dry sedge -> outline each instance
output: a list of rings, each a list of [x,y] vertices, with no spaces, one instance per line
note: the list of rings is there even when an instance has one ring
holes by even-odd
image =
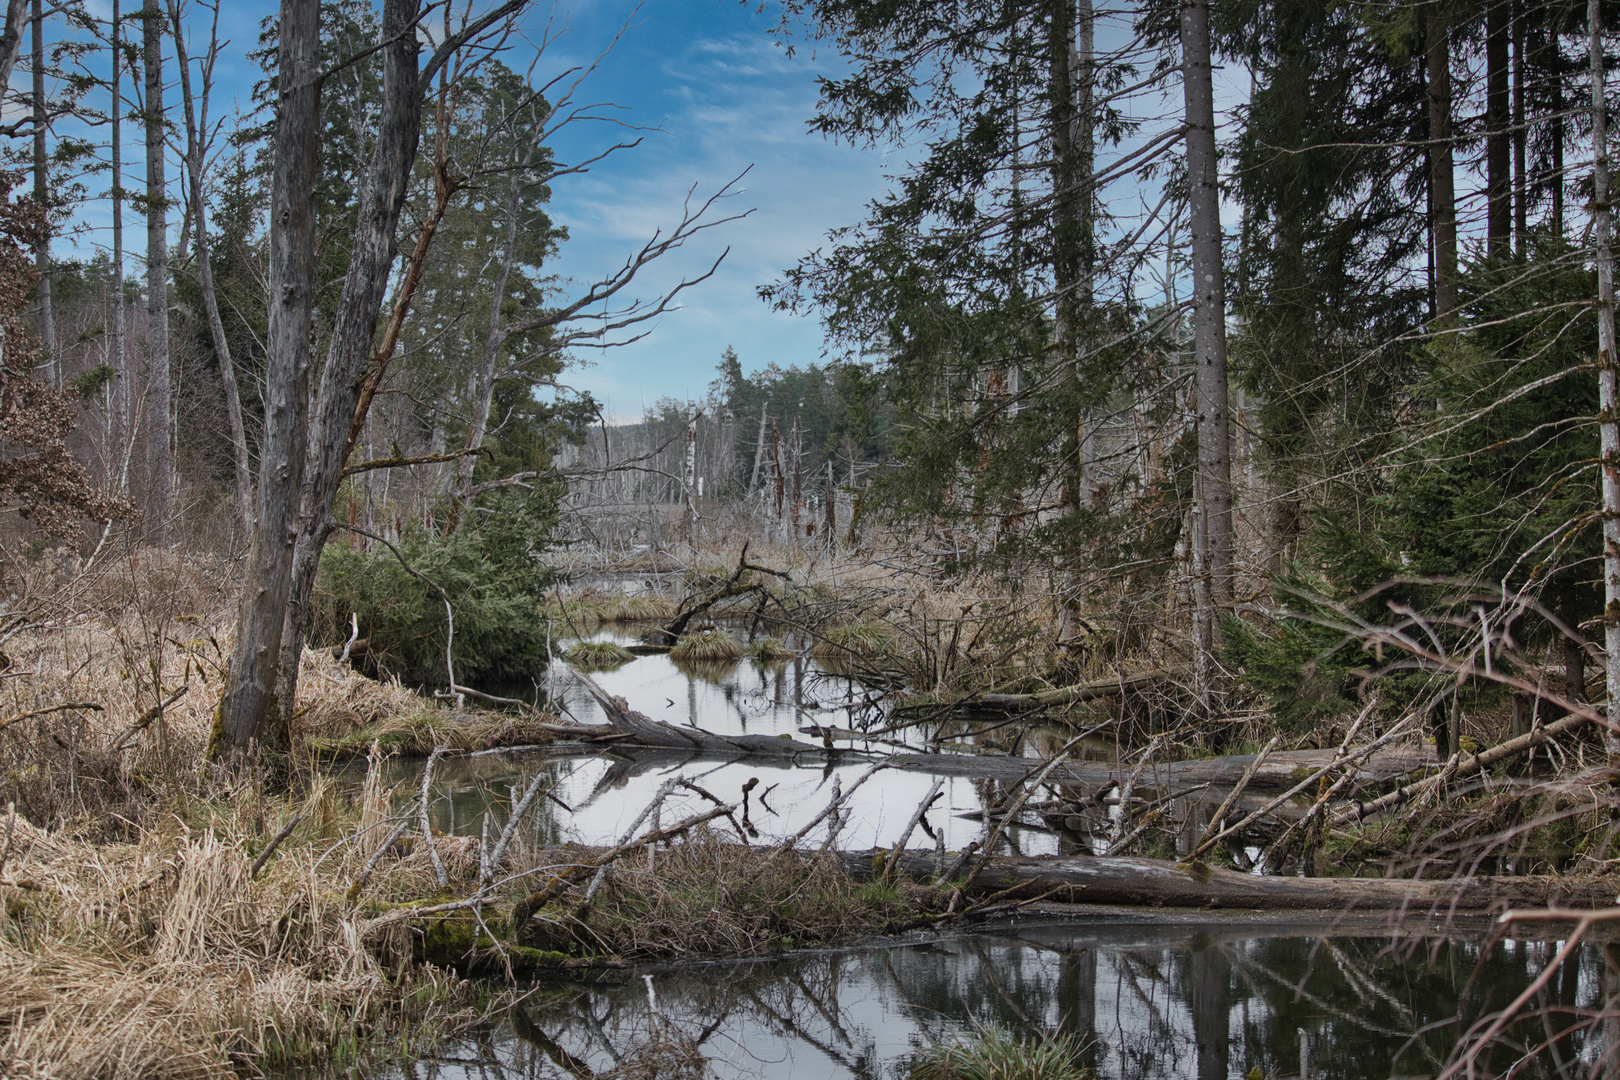
[[[600,616],[603,622],[615,623],[653,621],[672,619],[676,613],[676,602],[669,597],[658,594],[640,594],[606,599],[600,611]]]
[[[826,628],[812,649],[812,656],[836,659],[849,657],[872,658],[888,652],[895,645],[895,632],[889,625],[873,620],[860,620]]]
[[[609,642],[583,642],[569,649],[565,656],[570,665],[589,671],[606,671],[615,669],[634,659],[634,654],[616,643]]]
[[[715,628],[685,635],[673,648],[670,654],[672,661],[728,661],[740,659],[744,654],[743,646],[727,632]]]
[[[790,648],[778,638],[772,637],[766,637],[755,641],[748,646],[747,655],[754,659],[762,661],[774,661],[791,659],[798,655],[794,650]]]

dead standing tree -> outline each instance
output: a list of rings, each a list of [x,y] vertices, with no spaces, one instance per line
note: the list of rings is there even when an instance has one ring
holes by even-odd
[[[528,0],[510,0],[452,32],[450,25],[426,63],[419,63],[421,0],[385,0],[377,48],[383,60],[383,96],[374,148],[361,186],[356,234],[317,395],[310,406],[308,339],[313,295],[313,224],[309,211],[319,135],[318,5],[311,0],[284,0],[281,11],[277,117],[273,155],[270,331],[267,338],[266,411],[256,525],[232,664],[209,750],[248,751],[257,743],[276,753],[286,750],[310,594],[325,542],[337,526],[330,513],[349,458],[370,367],[387,361],[372,344],[394,261],[398,223],[418,147],[424,98],[438,72],[461,50],[510,29]],[[730,184],[695,206],[689,195],[681,220],[671,231],[657,233],[618,268],[564,306],[503,327],[508,337],[545,329],[559,329],[542,348],[545,355],[580,345],[608,347],[618,333],[670,310],[680,292],[712,275],[720,258],[702,275],[685,279],[653,301],[631,300],[616,308],[609,306],[647,264],[680,247],[695,234],[741,216],[710,218],[711,209],[732,191]],[[389,328],[403,315],[408,297],[402,297]]]

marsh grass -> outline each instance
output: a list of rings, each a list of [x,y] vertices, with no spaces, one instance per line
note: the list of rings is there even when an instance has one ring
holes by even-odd
[[[341,761],[365,755],[375,742],[385,751],[408,757],[424,757],[441,745],[452,751],[471,752],[504,747],[544,745],[556,741],[558,735],[541,725],[560,722],[555,717],[483,712],[453,712],[447,709],[423,708],[419,699],[413,712],[386,717],[337,736],[308,739],[309,752],[321,761]]]
[[[733,661],[743,658],[745,648],[725,630],[710,629],[684,635],[669,653],[671,660],[678,662],[704,662]]]
[[[772,662],[795,658],[799,654],[777,637],[766,637],[755,640],[747,646],[747,655],[754,660],[765,662]]]
[[[634,659],[634,654],[615,642],[582,642],[569,649],[565,656],[570,665],[589,671],[611,671]]]
[[[1034,1039],[1019,1039],[1002,1029],[989,1026],[978,1026],[968,1035],[933,1045],[915,1055],[906,1074],[908,1080],[1092,1080],[1096,1074],[1076,1063],[1085,1045],[1079,1037],[1063,1034],[1046,1034]]]
[[[676,615],[676,600],[664,595],[651,593],[608,598],[602,604],[599,613],[602,622],[619,623],[668,620]]]
[[[845,659],[852,658],[870,659],[882,656],[891,651],[897,644],[897,635],[891,626],[875,619],[861,619],[829,627],[822,631],[811,651],[813,657],[828,659]]]

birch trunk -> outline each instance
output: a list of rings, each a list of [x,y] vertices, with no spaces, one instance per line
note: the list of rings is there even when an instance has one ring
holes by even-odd
[[[747,494],[750,498],[758,488],[761,468],[764,457],[764,448],[766,443],[767,403],[762,401],[758,438],[755,457]]]
[[[167,310],[168,252],[166,238],[167,212],[162,55],[164,17],[157,0],[147,0],[142,13],[145,91],[147,257],[147,343],[151,381],[148,436],[148,471],[152,491],[147,494],[151,515],[149,527],[160,544],[167,534],[173,480],[171,455],[172,401]]]
[[[265,410],[256,519],[237,628],[235,649],[210,746],[210,757],[228,748],[246,752],[258,743],[277,753],[288,747],[293,700],[276,698],[277,675],[292,579],[292,559],[298,535],[298,497],[302,486],[308,427],[309,342],[313,304],[313,192],[319,141],[319,0],[281,0],[278,54],[279,81],[272,169],[268,328],[266,341]]]
[[[1230,606],[1233,596],[1232,569],[1233,553],[1231,475],[1225,306],[1208,0],[1182,0],[1180,34],[1184,60],[1184,92],[1187,132],[1185,136],[1188,172],[1197,403],[1196,423],[1202,522],[1195,534],[1203,538],[1202,579],[1207,581],[1208,610],[1204,613],[1213,636],[1219,609]]]
[[[1606,683],[1608,692],[1605,744],[1610,771],[1620,768],[1620,390],[1617,386],[1617,359],[1612,241],[1612,219],[1608,152],[1601,0],[1588,0],[1594,170],[1593,225],[1598,292],[1600,442],[1602,459],[1601,491],[1604,550]]]
[[[695,545],[697,512],[695,503],[696,465],[696,440],[698,420],[700,413],[694,412],[686,427],[682,474],[683,516],[683,540],[690,547]]]

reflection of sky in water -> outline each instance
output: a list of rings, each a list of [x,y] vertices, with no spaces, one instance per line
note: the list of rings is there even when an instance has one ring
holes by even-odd
[[[543,800],[533,812],[541,843],[605,844],[617,840],[667,779],[685,777],[726,802],[741,800],[743,786],[751,777],[760,779],[750,799],[750,819],[765,841],[790,836],[828,805],[835,775],[846,792],[873,762],[853,755],[836,764],[808,768],[756,758],[729,762],[642,751],[629,758],[555,759],[541,753],[493,754],[442,761],[436,771],[433,817],[438,829],[475,836],[480,830],[480,816],[489,806],[498,824],[504,823],[512,786],[525,787],[539,768],[553,776],[553,792],[574,811],[570,814]],[[918,771],[884,770],[867,780],[846,803],[850,817],[839,838],[839,847],[854,849],[893,845],[935,778]],[[983,835],[984,824],[956,816],[983,807],[984,794],[999,802],[1004,787],[961,777],[945,777],[942,796],[926,819],[937,834],[943,829],[947,849],[957,850]],[[690,790],[678,789],[666,799],[661,815],[666,825],[712,806]],[[1023,854],[1058,853],[1057,835],[1020,827],[1011,831],[1013,848]],[[396,779],[413,786],[421,762],[398,762]],[[934,843],[920,827],[908,845],[927,848]],[[826,838],[824,826],[806,840],[817,844]]]
[[[744,661],[679,665],[666,655],[640,656],[614,671],[591,672],[589,677],[610,694],[623,697],[631,708],[655,720],[678,725],[694,724],[719,734],[799,735],[799,728],[816,725],[850,729],[864,722],[875,728],[884,726],[883,716],[866,704],[867,691],[851,678],[831,673],[815,659],[805,657],[766,664]],[[557,665],[554,690],[569,716],[590,725],[607,721],[598,704],[572,677],[565,662]],[[635,637],[620,631],[604,631],[587,640],[635,644]],[[913,734],[908,738],[920,746],[922,736]],[[743,641],[745,630],[733,634]]]
[[[667,968],[652,975],[661,1015],[697,1039],[718,1077],[811,1080],[904,1076],[904,1059],[920,1045],[963,1031],[971,1022],[990,1023],[1016,1033],[1063,1031],[1088,1040],[1083,1062],[1104,1079],[1239,1078],[1255,1068],[1268,1077],[1298,1076],[1301,1028],[1307,1033],[1317,1077],[1328,1080],[1437,1075],[1458,1028],[1444,1021],[1502,1005],[1530,982],[1558,947],[1555,943],[1507,942],[1480,965],[1483,931],[1449,938],[1393,938],[1376,919],[1329,931],[1327,924],[1227,921],[1151,923],[1142,916],[965,933],[926,943],[822,952],[780,960]],[[436,1075],[555,1078],[571,1075],[559,1062],[603,1072],[649,1027],[646,986],[637,973],[618,973],[600,984],[552,983],[495,1029],[441,1048]],[[1603,959],[1589,946],[1548,987],[1549,1001],[1567,1006],[1595,1005]],[[1572,1066],[1593,1048],[1579,1038],[1565,1038],[1557,1052]],[[1499,1075],[1512,1058],[1486,1060],[1484,1075]]]

